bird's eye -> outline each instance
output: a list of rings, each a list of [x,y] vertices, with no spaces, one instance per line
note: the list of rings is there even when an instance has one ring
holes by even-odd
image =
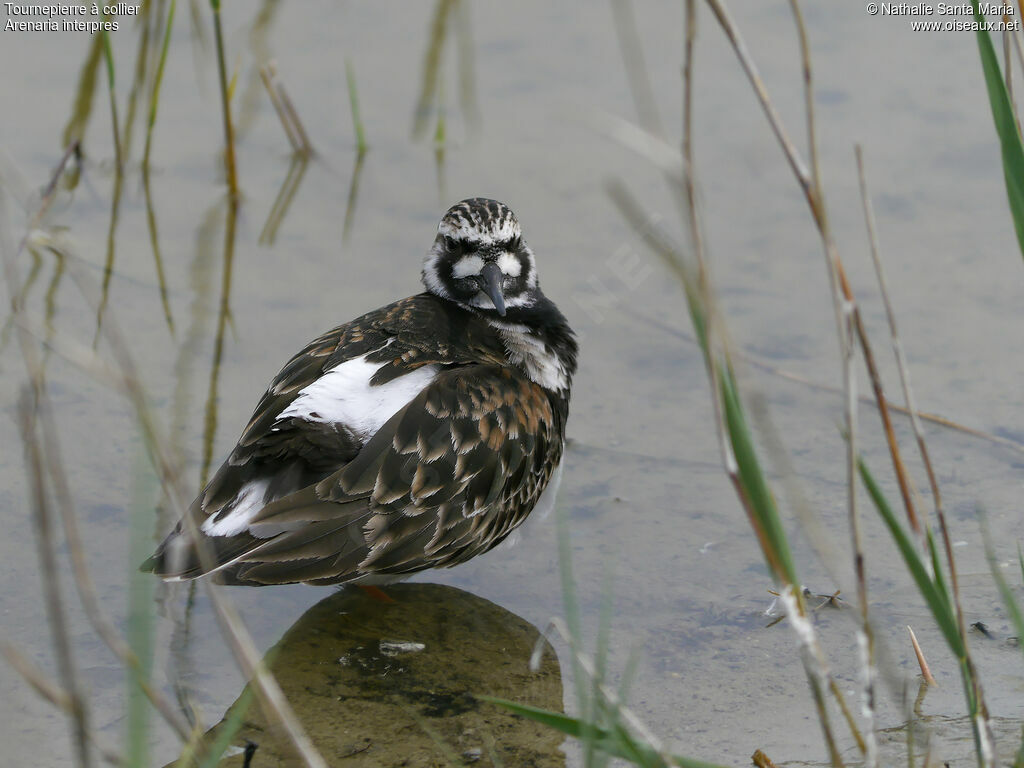
[[[458,250],[458,245],[457,241],[453,238],[449,236],[444,236],[443,240],[445,249],[449,252],[454,252]]]

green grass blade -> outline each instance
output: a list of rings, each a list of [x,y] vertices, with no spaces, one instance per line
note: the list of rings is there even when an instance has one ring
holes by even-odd
[[[345,67],[350,107],[357,144],[357,152],[361,154],[365,153],[368,146],[366,142],[363,123],[362,122],[358,98],[357,85],[354,70],[351,61],[346,58],[345,63]]]
[[[143,167],[147,168],[149,163],[152,135],[156,120],[160,91],[171,35],[176,6],[176,0],[171,0],[159,59],[154,78],[150,99],[146,138],[143,160]]]
[[[937,548],[935,542],[933,531],[930,526],[926,528],[926,540],[932,564],[933,577],[936,587],[944,598],[947,603],[951,603],[952,599],[942,574],[942,570]]]
[[[116,104],[115,75],[115,65],[108,32],[104,28],[101,32],[102,49],[106,65],[108,78],[108,86],[116,164],[118,175],[124,170]]]
[[[579,605],[572,569],[572,560],[570,534],[568,528],[568,514],[563,505],[557,505],[556,510],[560,576],[566,622],[572,643],[578,643],[582,635],[582,629]],[[594,701],[586,684],[587,675],[577,658],[575,645],[570,648],[573,666],[573,679],[577,697],[577,707],[585,723],[590,723],[594,717]],[[591,748],[591,734],[585,731],[581,737],[587,751]]]
[[[977,42],[994,122],[1001,146],[1003,167],[1009,206],[1022,255],[1024,257],[1024,153],[1013,110],[989,34],[984,30],[985,20],[981,13],[978,0],[971,0],[976,21],[981,22],[977,31]]]
[[[950,648],[959,659],[964,658],[966,650],[963,645],[958,629],[952,606],[949,601],[948,594],[941,590],[929,576],[926,567],[913,542],[899,522],[862,458],[858,458],[858,466],[862,480],[875,506],[890,532],[917,586],[928,606]]]
[[[751,504],[751,509],[764,534],[763,543],[771,550],[764,553],[777,578],[797,586],[799,582],[786,535],[775,502],[760,465],[732,371],[720,363],[719,371],[725,420],[738,468],[739,476]]]
[[[546,725],[570,736],[577,738],[589,727],[596,733],[598,746],[613,756],[633,761],[636,765],[649,766],[665,766],[664,762],[655,751],[646,745],[638,743],[633,737],[621,731],[621,726],[613,730],[600,729],[584,723],[575,717],[494,697],[480,696],[480,700],[485,700],[536,722]],[[721,765],[671,754],[672,764],[684,768],[722,768]]]

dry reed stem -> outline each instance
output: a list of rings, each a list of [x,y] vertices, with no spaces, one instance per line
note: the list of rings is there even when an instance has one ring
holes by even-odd
[[[938,684],[934,678],[926,661],[925,657],[913,630],[908,624],[907,628],[916,658],[917,658],[923,679],[927,684],[937,686]]]
[[[780,144],[792,170],[805,194],[812,214],[823,238],[830,272],[834,271],[843,299],[854,305],[853,312],[855,325],[874,393],[879,405],[879,411],[903,502],[910,523],[915,532],[920,530],[911,494],[909,478],[901,456],[888,411],[887,402],[866,331],[838,253],[828,233],[827,223],[819,191],[786,131],[756,67],[737,28],[720,0],[706,0],[731,43],[743,69],[752,85],[772,130]],[[841,337],[841,319],[837,314],[837,327]]]
[[[292,149],[296,152],[300,151],[300,143],[292,125],[289,120],[286,114],[282,103],[272,81],[272,77],[269,64],[260,67],[259,72],[260,77],[269,96]]]
[[[772,572],[778,574],[785,572],[757,519],[739,477],[738,466],[725,426],[723,409],[720,402],[721,390],[718,385],[717,372],[713,372],[718,363],[706,357],[708,373],[712,390],[711,394],[716,416],[716,428],[724,469],[744,510]],[[653,225],[646,216],[644,209],[620,182],[614,181],[608,185],[608,194],[627,222],[639,233],[641,238],[678,278],[685,284],[690,278],[678,258],[679,249],[660,228]]]
[[[298,153],[308,156],[313,153],[313,149],[303,125],[285,88],[278,74],[276,61],[272,60],[259,69],[260,77],[266,89],[293,150]]]
[[[104,326],[103,332],[122,372],[122,390],[132,403],[152,461],[173,509],[180,515],[191,538],[204,571],[215,571],[216,563],[207,543],[199,535],[198,527],[189,510],[181,484],[181,471],[164,449],[168,443],[164,440],[147,404],[144,390],[133,359],[116,323],[111,318]],[[252,680],[258,697],[266,712],[274,714],[303,761],[310,768],[325,768],[326,764],[309,739],[273,677],[263,665],[251,637],[230,601],[222,594],[222,590],[209,579],[202,579],[220,627],[243,673]],[[86,301],[93,299],[84,275],[75,274],[76,282]],[[229,198],[230,211],[236,210],[234,202]]]
[[[32,382],[23,388],[18,404],[19,418],[18,423],[25,451],[28,470],[32,509],[36,525],[37,553],[45,603],[57,665],[67,696],[68,712],[74,726],[72,730],[78,764],[86,768],[92,764],[88,746],[88,711],[85,699],[79,686],[71,646],[69,627],[61,593],[50,509],[46,492],[42,452],[39,445],[36,421],[37,407],[42,380],[33,374]]]
[[[707,322],[705,329],[705,361],[711,389],[716,428],[723,466],[757,536],[763,552],[774,553],[756,519],[739,477],[737,460],[727,431],[717,362],[712,356],[715,334],[719,325],[704,254],[704,246],[696,195],[696,173],[693,152],[693,98],[694,64],[697,24],[695,0],[686,0],[683,81],[683,93],[682,180],[686,215],[696,263],[699,295],[703,305]],[[674,269],[684,284],[693,277],[687,275],[677,250],[663,250],[661,255],[675,263]],[[661,131],[653,105],[649,109],[651,127]],[[642,118],[644,99],[636,94],[637,109]],[[642,64],[642,53],[638,49],[631,58]],[[647,83],[646,89],[640,88],[638,94],[651,90],[644,71],[643,83]],[[776,573],[783,573],[781,563],[772,564]],[[723,335],[723,343],[728,361],[727,338]],[[639,78],[633,75],[631,83]],[[623,38],[624,48],[628,38]],[[627,62],[631,57],[625,54]]]
[[[631,0],[612,0],[611,5],[614,18],[614,26],[623,55],[624,66],[634,104],[640,123],[644,128],[657,135],[664,134],[653,91],[647,72],[643,49],[637,29]]]
[[[927,447],[912,390],[909,369],[898,331],[896,316],[888,291],[888,287],[879,247],[873,208],[869,197],[862,148],[858,143],[855,148],[862,204],[869,239],[870,249],[881,296],[885,307],[895,357],[906,404],[902,411],[909,415],[923,464],[926,470],[936,512],[940,514],[943,507],[940,490]]]
[[[200,543],[196,551],[205,570],[211,570],[215,564],[207,547],[202,546],[182,488],[180,469],[164,449],[168,443],[164,440],[148,406],[144,390],[133,359],[116,323],[111,317],[104,325],[102,332],[114,355],[120,374],[120,389],[131,402],[157,475],[173,508],[181,515],[194,540]],[[232,605],[209,579],[203,579],[218,621],[244,673],[251,677],[261,701],[268,713],[274,712],[305,764],[313,768],[325,768],[326,764],[313,746],[285,699],[278,685],[263,665],[252,641]],[[9,289],[18,284],[15,258],[29,238],[27,232],[18,249],[12,255],[5,246],[4,268]],[[94,307],[100,303],[82,269],[71,269],[72,276],[83,297]],[[48,205],[59,175],[72,151],[70,147],[43,197],[43,204],[32,220],[32,226],[41,217],[44,207]],[[35,362],[35,352],[26,335],[23,340],[23,351],[29,371],[42,370]]]
[[[226,69],[222,28],[220,14],[220,0],[212,0],[214,25],[217,60],[222,108],[222,119],[225,138],[225,163],[229,192],[232,199],[237,199],[239,194],[237,174],[234,130],[231,115]]]
[[[279,93],[279,97],[286,112],[299,138],[301,146],[301,151],[307,154],[312,154],[313,150],[312,145],[291,99],[283,83],[278,76],[276,68],[276,63],[272,61],[270,64],[273,80]]]
[[[138,669],[140,662],[101,610],[88,568],[73,506],[72,497],[60,457],[59,442],[50,404],[43,383],[43,369],[32,344],[23,308],[12,296],[12,310],[19,329],[19,344],[34,389],[33,430],[25,432],[25,439],[34,442],[33,446],[26,445],[26,449],[37,452],[40,472],[44,456],[66,537],[77,589],[86,616],[96,632],[119,660],[131,669]],[[139,680],[140,687],[168,723],[179,735],[186,739],[189,730],[171,706],[157,690]],[[43,215],[69,156],[76,149],[74,143],[67,151],[45,190],[40,208],[31,221],[37,222]],[[16,258],[28,241],[29,231],[12,258],[5,259],[5,270],[9,287],[17,280]],[[77,350],[79,358],[89,359],[87,355],[95,362],[90,368],[99,373],[102,363],[91,350]],[[103,374],[112,373],[102,366]],[[45,483],[41,475],[37,482]]]
[[[947,562],[958,629],[965,650],[965,662],[970,672],[970,682],[977,704],[985,722],[982,727],[988,729],[987,712],[968,648],[967,634],[961,601],[957,569],[938,482],[930,457],[920,421],[916,415],[916,406],[911,385],[909,369],[898,332],[895,314],[889,295],[878,243],[873,211],[868,194],[861,147],[857,144],[855,148],[862,199],[869,236],[872,257],[880,290],[886,310],[893,348],[902,385],[907,409],[910,415],[916,440],[931,490]],[[915,639],[915,650],[919,649]]]
[[[875,736],[875,696],[874,633],[869,619],[867,585],[857,497],[857,392],[854,366],[855,348],[854,339],[858,308],[848,292],[841,292],[840,279],[842,266],[827,215],[818,151],[813,89],[813,71],[806,26],[797,0],[789,0],[798,36],[803,78],[807,137],[810,158],[811,186],[808,197],[822,239],[828,268],[830,291],[837,320],[842,365],[846,438],[847,502],[860,616],[860,632],[858,636],[864,668],[863,673],[864,713],[868,721],[864,740],[842,696],[837,697],[852,733],[856,735],[859,748],[865,757],[865,765],[870,768],[877,765],[877,742]],[[838,687],[830,675],[829,682],[835,696]]]
[[[48,677],[24,655],[8,642],[0,640],[0,655],[3,655],[12,668],[45,700],[56,708],[70,715],[73,713],[73,700],[71,695],[57,683]],[[102,758],[112,765],[124,765],[124,759],[117,751],[108,745],[93,731],[86,734],[90,742],[97,750]]]
[[[77,591],[86,616],[96,633],[125,667],[137,672],[142,668],[139,659],[106,616],[99,601],[89,569],[79,529],[71,493],[60,452],[59,439],[51,407],[47,399],[39,402],[39,424],[52,487],[64,528]],[[136,676],[136,682],[154,707],[183,741],[188,739],[191,728],[163,695],[146,680]]]
[[[696,205],[692,128],[693,58],[695,38],[696,11],[693,2],[689,2],[686,13],[687,27],[684,54],[684,121],[683,154],[684,184],[691,232],[694,233],[699,285],[708,309],[707,331],[709,349],[715,314],[711,287],[705,260]],[[849,728],[862,752],[865,752],[865,743],[842,693],[830,673],[822,651],[809,624],[809,632],[799,633],[805,649],[804,661],[827,747],[834,765],[842,765],[824,701],[824,696],[819,687],[819,680],[825,680],[831,693],[839,705]],[[810,58],[802,18],[794,0],[793,7],[801,40],[801,46],[807,97],[808,130],[816,190],[821,188],[814,129]],[[819,220],[823,237],[827,245],[831,240],[826,218],[822,216]],[[855,504],[852,480],[856,472],[855,461],[851,452],[850,462],[851,492],[851,505]],[[804,614],[805,606],[797,591],[795,598],[795,606],[800,615]],[[740,490],[738,472],[734,478],[734,485]],[[712,385],[717,393],[717,383],[713,377]],[[844,350],[851,349],[853,344],[844,344]],[[709,370],[717,371],[717,366],[709,366]],[[849,426],[852,432],[853,420],[849,419]],[[837,295],[833,279],[833,296]],[[855,402],[852,395],[847,402]],[[772,549],[761,547],[766,553]]]

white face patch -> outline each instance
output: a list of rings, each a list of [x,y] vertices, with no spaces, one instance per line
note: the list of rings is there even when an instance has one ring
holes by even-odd
[[[390,418],[420,393],[437,376],[438,368],[433,365],[423,366],[381,385],[371,386],[370,379],[385,363],[368,362],[365,355],[340,364],[300,391],[298,397],[280,414],[279,419],[294,417],[316,422],[342,424],[362,439],[368,439]]]
[[[479,274],[483,268],[484,264],[484,260],[478,255],[469,255],[461,258],[453,265],[453,277],[457,279]]]
[[[513,253],[501,253],[497,260],[497,265],[503,274],[513,277],[520,277],[522,266],[519,260]]]

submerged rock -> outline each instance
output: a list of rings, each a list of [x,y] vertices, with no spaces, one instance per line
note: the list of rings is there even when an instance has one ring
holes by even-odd
[[[307,611],[267,655],[267,661],[298,717],[329,765],[350,768],[403,766],[409,768],[461,765],[547,768],[564,765],[560,734],[476,698],[489,695],[562,712],[562,688],[559,666],[552,649],[546,649],[539,672],[531,673],[527,665],[540,633],[533,625],[495,604],[456,588],[427,584],[403,584],[386,588],[394,603],[380,602],[353,588],[333,594]],[[258,704],[248,706],[221,766],[243,766],[246,742],[257,744],[250,768],[271,768],[300,765],[299,759],[279,729],[270,728]],[[247,687],[207,738],[211,744],[252,697]]]

